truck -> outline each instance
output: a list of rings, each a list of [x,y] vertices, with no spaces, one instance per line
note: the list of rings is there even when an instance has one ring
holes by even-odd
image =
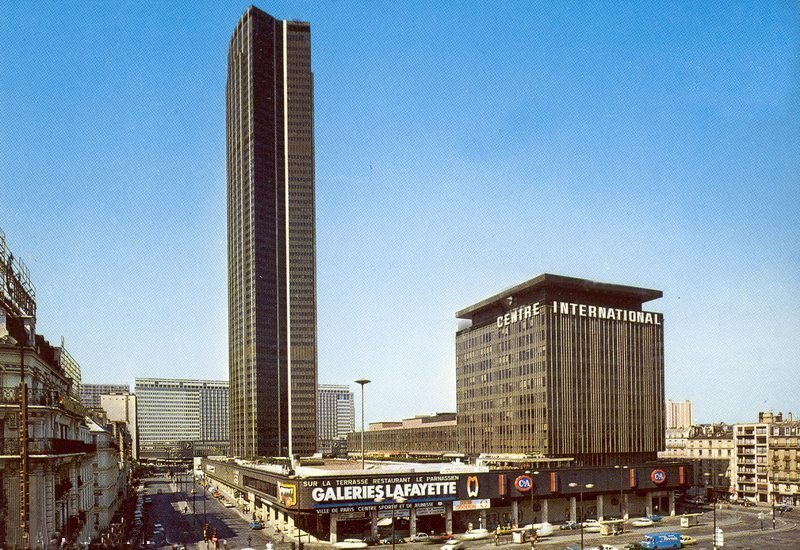
[[[681,549],[680,533],[676,532],[665,532],[661,533],[646,534],[640,544],[641,548],[650,550],[659,549]]]

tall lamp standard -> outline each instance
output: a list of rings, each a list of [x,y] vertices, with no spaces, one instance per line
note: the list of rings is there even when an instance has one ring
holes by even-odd
[[[713,483],[711,485],[711,493],[710,497],[712,502],[713,510],[713,546],[714,550],[717,550],[718,546],[718,540],[716,516],[717,502],[717,498]],[[713,482],[712,474],[709,472],[705,472],[704,475],[706,483],[706,487],[708,488],[710,482]],[[717,473],[720,482],[725,475],[721,473]]]
[[[392,549],[394,550],[396,542],[395,539],[395,527],[396,509],[391,509],[392,515],[391,522],[392,532],[391,536],[392,544]],[[407,499],[403,497],[396,497],[392,500],[398,504],[403,504],[407,502]],[[385,501],[384,497],[379,497],[374,499],[375,502],[380,503]]]
[[[360,439],[361,445],[361,465],[363,471],[365,468],[364,437],[364,386],[371,381],[367,379],[358,379],[353,381],[361,386],[361,435]]]
[[[581,514],[580,521],[580,529],[581,541],[580,546],[581,550],[583,550],[584,546],[584,527],[583,522],[584,518],[583,501],[583,489],[590,489],[594,487],[594,484],[590,483],[583,485],[579,485],[578,483],[572,482],[567,485],[572,488],[580,486],[580,510]]]
[[[531,524],[533,525],[535,524],[534,519],[535,518],[534,511],[534,502],[535,484],[530,488],[531,504]],[[538,475],[540,471],[532,471],[526,470],[525,473],[527,475]]]
[[[625,474],[622,473],[620,483],[620,495],[619,499],[620,517],[621,519],[628,520],[627,515],[623,513],[623,496],[624,478]],[[623,472],[630,467],[627,465],[620,466],[615,464],[615,469],[622,469],[621,472]]]

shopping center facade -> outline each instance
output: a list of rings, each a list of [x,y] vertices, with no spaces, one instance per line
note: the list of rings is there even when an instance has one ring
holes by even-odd
[[[411,536],[417,533],[463,532],[469,528],[521,525],[546,522],[555,523],[589,517],[622,519],[654,513],[674,514],[678,494],[687,489],[692,475],[688,466],[665,462],[632,467],[551,468],[531,471],[514,468],[493,469],[458,463],[423,464],[367,462],[365,470],[359,470],[360,462],[331,461],[315,466],[297,466],[293,469],[229,459],[202,459],[199,472],[208,486],[218,489],[241,508],[295,538],[335,541],[377,533],[379,520],[395,516],[398,531]]]

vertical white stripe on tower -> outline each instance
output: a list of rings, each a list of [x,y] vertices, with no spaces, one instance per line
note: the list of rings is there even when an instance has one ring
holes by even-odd
[[[288,441],[288,452],[290,460],[293,454],[292,443],[292,375],[291,346],[291,311],[290,306],[291,302],[290,289],[290,259],[289,188],[289,157],[288,134],[288,72],[287,61],[288,57],[287,32],[287,20],[282,20],[283,38],[283,119],[284,131],[283,135],[284,155],[284,180],[285,230],[286,302],[286,323],[287,345],[286,349],[287,363]]]

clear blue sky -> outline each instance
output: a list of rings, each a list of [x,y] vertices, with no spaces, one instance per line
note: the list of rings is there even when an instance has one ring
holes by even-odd
[[[273,2],[258,5],[278,18],[310,20],[315,78],[320,383],[343,383],[368,377],[367,421],[455,409],[454,311],[544,272],[664,290],[664,296],[647,307],[665,314],[667,398],[694,400],[697,421],[752,421],[759,410],[800,411],[800,222],[800,19],[797,2]],[[16,256],[26,259],[38,290],[39,331],[56,343],[63,334],[87,382],[132,382],[135,376],[227,378],[224,88],[229,38],[246,2],[11,2],[0,6],[0,223]]]

